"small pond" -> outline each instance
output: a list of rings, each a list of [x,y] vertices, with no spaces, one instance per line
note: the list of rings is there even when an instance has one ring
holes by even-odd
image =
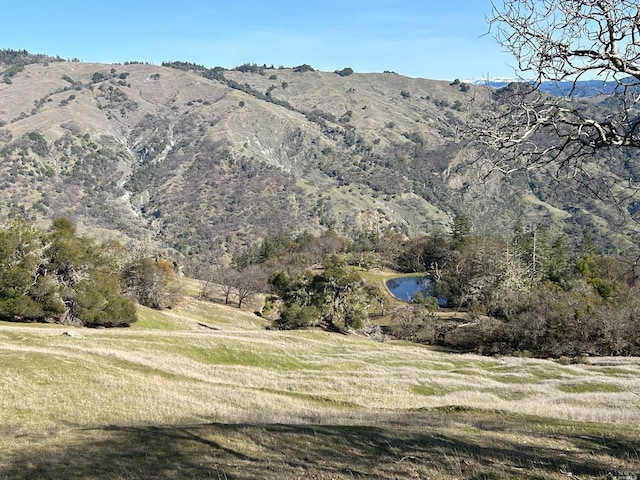
[[[408,302],[412,301],[419,292],[424,296],[433,296],[434,292],[434,282],[432,276],[424,275],[409,276],[396,278],[387,281],[386,285],[393,296],[403,301]]]

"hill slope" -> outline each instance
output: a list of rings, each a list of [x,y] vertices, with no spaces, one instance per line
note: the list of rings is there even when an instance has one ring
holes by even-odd
[[[462,209],[479,228],[510,229],[518,218],[530,223],[547,223],[569,231],[589,224],[607,226],[606,210],[597,205],[587,210],[568,201],[555,199],[533,188],[531,178],[514,179],[508,184],[483,184],[480,191],[473,188],[477,173],[465,168],[457,137],[468,105],[479,108],[489,99],[489,91],[469,85],[408,78],[393,73],[340,75],[304,69],[241,69],[230,71],[204,71],[187,64],[172,64],[173,68],[140,64],[110,65],[54,61],[38,58],[18,69],[5,65],[5,83],[0,84],[0,148],[1,216],[17,215],[44,220],[66,213],[86,228],[109,234],[153,241],[197,259],[211,261],[261,237],[281,231],[315,232],[331,227],[348,236],[391,229],[410,235],[448,229],[452,214]],[[471,192],[472,204],[459,194],[461,185]]]
[[[640,466],[637,398],[640,364],[635,358],[591,358],[589,364],[563,365],[547,360],[484,357],[435,352],[421,345],[395,342],[379,343],[354,335],[348,337],[316,331],[265,331],[260,319],[234,308],[186,299],[175,310],[163,312],[140,309],[141,321],[129,329],[83,329],[78,336],[64,335],[70,328],[57,325],[23,325],[0,323],[0,365],[4,373],[0,391],[0,449],[0,477],[9,479],[120,478],[137,479],[160,478],[394,478],[566,478],[569,471],[580,478],[602,478],[612,469],[635,472]]]

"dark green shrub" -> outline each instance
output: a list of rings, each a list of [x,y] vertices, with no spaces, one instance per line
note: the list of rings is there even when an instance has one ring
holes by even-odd
[[[101,82],[107,78],[105,74],[101,72],[96,72],[92,75],[91,80],[94,84],[95,83]]]
[[[344,77],[352,75],[354,72],[352,68],[348,67],[347,67],[340,70],[335,70],[334,73]]]
[[[301,73],[309,71],[310,72],[314,72],[315,70],[314,68],[307,64],[303,64],[293,68],[293,71],[297,73]]]

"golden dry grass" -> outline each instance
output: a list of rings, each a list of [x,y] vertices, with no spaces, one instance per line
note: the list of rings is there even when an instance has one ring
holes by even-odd
[[[78,330],[82,339],[63,335],[69,328],[50,325],[0,324],[0,439],[0,478],[510,478],[566,478],[568,471],[582,478],[602,478],[608,470],[640,470],[640,358],[592,358],[587,364],[561,365],[552,361],[520,358],[492,358],[436,352],[422,346],[401,342],[377,343],[355,335],[346,336],[317,331],[266,331],[264,320],[234,308],[187,299],[172,311],[158,312],[141,309],[141,322],[130,329]]]

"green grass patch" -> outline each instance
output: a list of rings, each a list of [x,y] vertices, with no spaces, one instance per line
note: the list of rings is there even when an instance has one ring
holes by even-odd
[[[539,380],[554,380],[563,378],[566,376],[566,372],[562,369],[552,368],[546,367],[532,367],[527,369],[527,373]]]
[[[556,387],[561,391],[567,393],[617,393],[626,391],[626,388],[614,383],[598,382],[584,382],[582,383],[575,383],[559,385]]]
[[[525,384],[534,383],[537,381],[534,378],[522,375],[510,374],[504,375],[492,375],[490,378],[501,383],[508,384]]]
[[[137,309],[138,321],[132,324],[132,328],[139,329],[156,329],[170,331],[175,331],[183,329],[176,321],[173,317],[169,316],[165,312],[156,310],[142,306],[138,306]]]
[[[494,395],[502,400],[511,401],[519,401],[526,398],[531,395],[527,392],[511,389],[485,389],[481,391]]]
[[[241,344],[236,345],[214,344],[209,347],[194,346],[186,349],[182,348],[180,353],[200,362],[215,365],[225,365],[234,366],[255,367],[272,370],[299,370],[307,368],[312,368],[308,364],[301,362],[291,357],[280,351],[268,351],[265,349],[251,349]]]
[[[451,390],[436,384],[421,384],[411,386],[412,392],[419,395],[430,396],[442,396],[447,394],[451,392]]]

